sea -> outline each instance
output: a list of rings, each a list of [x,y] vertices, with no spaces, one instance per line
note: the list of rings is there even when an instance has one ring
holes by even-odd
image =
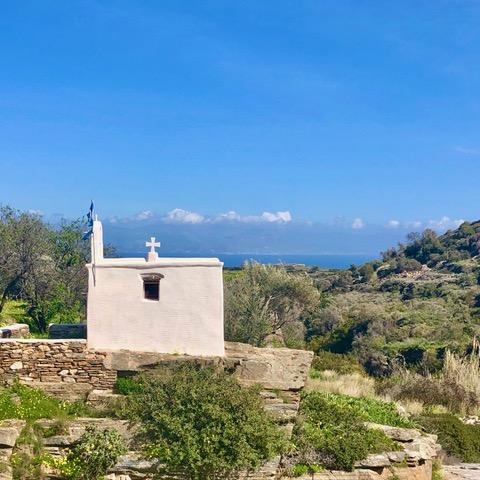
[[[207,253],[203,254],[167,253],[163,252],[161,256],[170,257],[196,258],[209,257],[217,257],[223,262],[225,267],[233,268],[240,267],[247,261],[254,261],[266,264],[297,264],[309,266],[315,266],[330,269],[342,269],[350,267],[352,264],[359,265],[377,258],[373,255],[327,255],[329,254],[317,255],[285,254],[241,254]],[[119,257],[140,257],[144,256],[144,252],[120,252]]]

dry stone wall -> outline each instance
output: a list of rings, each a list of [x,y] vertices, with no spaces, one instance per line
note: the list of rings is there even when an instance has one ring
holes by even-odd
[[[87,350],[86,340],[40,340],[18,339],[0,339],[0,380],[4,383],[10,382],[16,378],[23,382],[37,385],[48,384],[71,384],[71,391],[80,390],[73,385],[85,385],[86,390],[93,388],[101,390],[107,390],[113,387],[117,376],[116,371],[106,368],[104,364],[106,354]]]

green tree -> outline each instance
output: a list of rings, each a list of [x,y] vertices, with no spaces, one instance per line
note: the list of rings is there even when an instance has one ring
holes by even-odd
[[[89,244],[81,239],[83,226],[80,221],[66,222],[55,228],[43,222],[40,216],[15,210],[9,207],[1,207],[0,212],[0,313],[9,298],[16,297],[26,301],[28,313],[32,320],[32,326],[36,331],[45,332],[50,322],[76,322],[85,317],[87,282],[87,273],[85,266],[89,256]]]
[[[82,241],[82,224],[78,221],[68,223],[64,221],[58,229],[48,229],[48,255],[43,256],[43,260],[33,275],[26,276],[22,283],[21,293],[30,306],[28,311],[34,322],[35,327],[41,332],[45,332],[50,322],[79,322],[85,315],[87,284],[87,276],[85,264],[88,260],[89,251],[87,242]]]
[[[227,340],[248,343],[259,346],[263,345],[269,335],[284,335],[287,330],[293,331],[292,325],[296,323],[303,327],[301,320],[302,315],[314,309],[319,303],[321,299],[320,293],[311,280],[307,275],[287,272],[284,267],[250,263],[246,263],[242,273],[225,284],[225,332]]]
[[[0,207],[0,312],[2,311],[8,298],[13,295],[20,293],[23,284],[29,278],[33,278],[43,269],[47,267],[50,250],[48,230],[38,215],[20,212],[9,207]]]

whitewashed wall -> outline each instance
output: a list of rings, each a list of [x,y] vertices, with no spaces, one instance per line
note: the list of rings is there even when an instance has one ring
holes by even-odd
[[[92,265],[88,265],[89,273],[88,314],[88,347],[97,350],[126,350],[208,356],[224,356],[224,351],[222,263],[215,259],[172,259],[163,258],[153,264],[146,262],[138,264],[130,259],[107,259],[95,266],[95,286],[93,279]],[[160,281],[160,301],[144,300],[143,282],[141,274],[159,273],[165,277]]]

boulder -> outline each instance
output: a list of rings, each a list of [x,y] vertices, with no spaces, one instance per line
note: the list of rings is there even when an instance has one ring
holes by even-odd
[[[417,439],[410,443],[405,444],[404,449],[406,456],[407,461],[412,462],[417,462],[429,460],[436,457],[441,447],[432,439],[427,436],[422,437]]]
[[[235,373],[240,382],[246,385],[261,384],[265,389],[298,391],[304,386],[314,354],[310,351],[298,350],[286,348],[258,348],[246,344],[231,342],[225,342],[225,357],[199,357],[183,355],[177,355],[147,352],[137,352],[124,350],[118,351],[106,352],[104,363],[105,368],[118,371],[127,371],[131,372],[144,370],[158,366],[166,366],[183,362],[191,362],[202,365],[222,366]]]
[[[121,456],[115,466],[110,469],[110,473],[118,476],[112,478],[117,478],[122,475],[137,478],[146,474],[153,474],[157,472],[157,462],[140,457],[142,456],[134,451]]]
[[[14,448],[0,448],[0,480],[12,480],[12,468],[9,462]]]

